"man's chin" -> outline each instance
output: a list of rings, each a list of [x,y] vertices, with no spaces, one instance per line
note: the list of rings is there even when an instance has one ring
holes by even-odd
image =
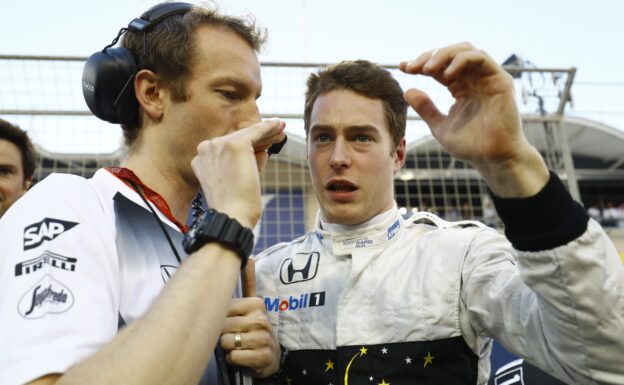
[[[361,215],[357,209],[354,204],[343,204],[338,207],[333,207],[328,210],[324,210],[323,215],[324,218],[327,222],[336,224],[345,225],[356,225],[365,221],[361,219]]]

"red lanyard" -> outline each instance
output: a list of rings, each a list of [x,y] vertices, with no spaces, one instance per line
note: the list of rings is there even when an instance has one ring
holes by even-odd
[[[181,232],[186,232],[187,227],[179,222],[172,214],[168,205],[162,196],[148,187],[135,175],[133,171],[123,167],[107,167],[105,169],[128,185],[132,188],[128,181],[140,186],[142,189],[147,199],[155,205],[159,210],[162,213],[172,222],[177,225]]]

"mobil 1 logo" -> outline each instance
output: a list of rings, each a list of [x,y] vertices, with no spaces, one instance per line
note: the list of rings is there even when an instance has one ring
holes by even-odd
[[[310,293],[304,293],[299,295],[291,296],[282,299],[278,298],[265,297],[265,306],[268,312],[275,312],[292,311],[309,308],[310,307],[319,307],[325,305],[325,292],[314,292]]]

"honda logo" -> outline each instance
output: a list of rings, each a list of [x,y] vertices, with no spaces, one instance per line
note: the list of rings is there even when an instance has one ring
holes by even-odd
[[[280,270],[280,279],[283,284],[289,284],[307,281],[313,279],[317,274],[320,255],[318,252],[312,252],[308,253],[297,253],[293,258],[289,258],[283,261]]]

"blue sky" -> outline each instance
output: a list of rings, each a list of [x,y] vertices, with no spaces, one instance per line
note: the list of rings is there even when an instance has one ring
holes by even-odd
[[[320,63],[362,58],[385,64],[396,64],[400,61],[415,58],[423,51],[457,42],[468,41],[485,50],[499,63],[514,52],[540,67],[577,67],[577,74],[573,94],[575,105],[567,114],[586,116],[624,130],[624,74],[622,70],[624,26],[624,1],[610,0],[583,1],[577,0],[542,0],[508,1],[482,0],[460,1],[386,0],[227,0],[214,2],[223,10],[238,15],[253,14],[260,24],[269,29],[269,44],[260,56],[261,61],[280,62],[309,62]],[[87,1],[71,0],[51,1],[47,0],[15,1],[0,0],[3,18],[0,28],[0,54],[59,55],[86,56],[108,44],[119,29],[156,2],[151,0],[123,0]]]

